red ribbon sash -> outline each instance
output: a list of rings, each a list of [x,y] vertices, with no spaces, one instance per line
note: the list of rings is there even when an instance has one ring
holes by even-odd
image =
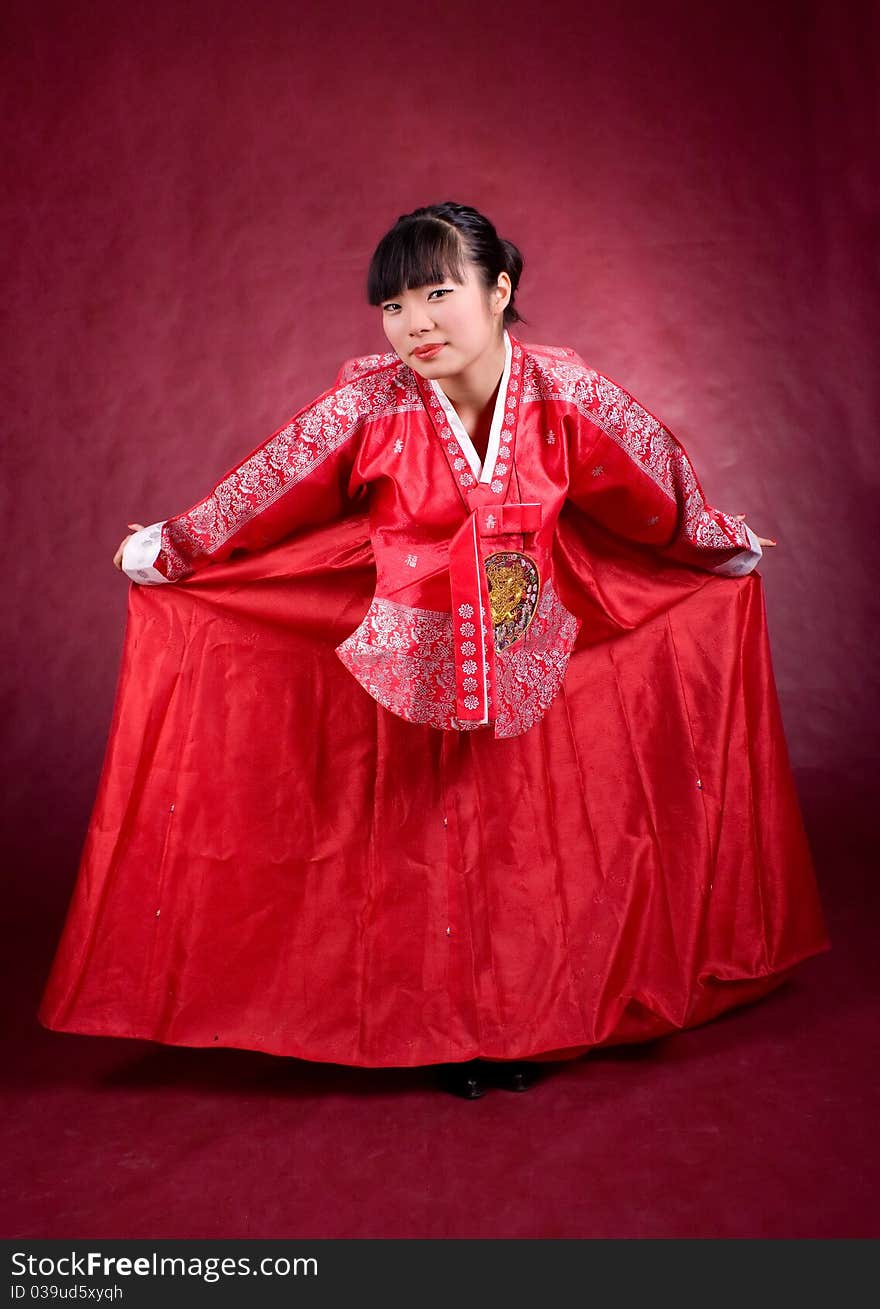
[[[541,503],[481,505],[471,513],[456,533],[450,544],[449,563],[453,629],[453,646],[456,681],[456,715],[461,722],[489,724],[496,717],[496,653],[488,581],[484,561],[483,539],[534,532],[540,527],[542,516]]]

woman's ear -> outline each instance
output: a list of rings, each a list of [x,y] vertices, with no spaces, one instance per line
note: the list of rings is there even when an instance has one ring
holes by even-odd
[[[512,285],[509,276],[506,272],[501,272],[498,276],[498,282],[496,286],[493,290],[493,294],[495,299],[495,312],[501,312],[508,305],[512,291]]]

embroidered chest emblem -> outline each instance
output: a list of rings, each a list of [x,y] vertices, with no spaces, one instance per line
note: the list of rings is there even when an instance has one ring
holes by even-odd
[[[484,562],[487,574],[495,651],[500,652],[507,649],[523,636],[535,615],[540,592],[540,576],[534,560],[529,556],[516,551],[503,551],[487,556]]]

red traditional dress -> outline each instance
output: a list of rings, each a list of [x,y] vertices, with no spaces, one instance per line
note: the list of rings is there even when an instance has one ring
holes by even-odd
[[[230,470],[198,504],[133,536],[122,565],[134,582],[110,741],[67,920],[38,1016],[47,1028],[198,1046],[216,1043],[351,1065],[416,1065],[476,1058],[568,1058],[605,1044],[643,1040],[703,1022],[778,985],[801,960],[830,948],[792,779],[770,657],[756,535],[744,523],[708,505],[685,450],[659,419],[569,349],[524,344],[505,331],[506,359],[483,463],[444,391],[389,353],[348,360],[331,387]]]

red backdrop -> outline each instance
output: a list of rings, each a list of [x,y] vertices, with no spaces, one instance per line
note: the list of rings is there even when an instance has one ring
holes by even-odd
[[[28,958],[5,955],[26,995],[16,1012],[29,1027],[68,899],[95,790],[110,717],[129,585],[109,561],[130,520],[148,523],[189,506],[236,460],[330,382],[343,357],[386,347],[377,311],[364,304],[363,278],[373,245],[402,211],[445,198],[476,204],[525,252],[520,338],[572,346],[662,417],[691,452],[709,499],[780,542],[762,564],[780,696],[808,824],[819,835],[824,815],[855,821],[876,720],[877,658],[866,624],[876,584],[877,548],[868,495],[877,477],[876,250],[877,5],[853,3],[561,3],[332,5],[72,1],[6,4],[0,68],[6,143],[3,426],[9,499],[5,511],[6,671],[16,675],[5,713],[13,893]],[[825,895],[838,895],[837,879],[824,874]]]

